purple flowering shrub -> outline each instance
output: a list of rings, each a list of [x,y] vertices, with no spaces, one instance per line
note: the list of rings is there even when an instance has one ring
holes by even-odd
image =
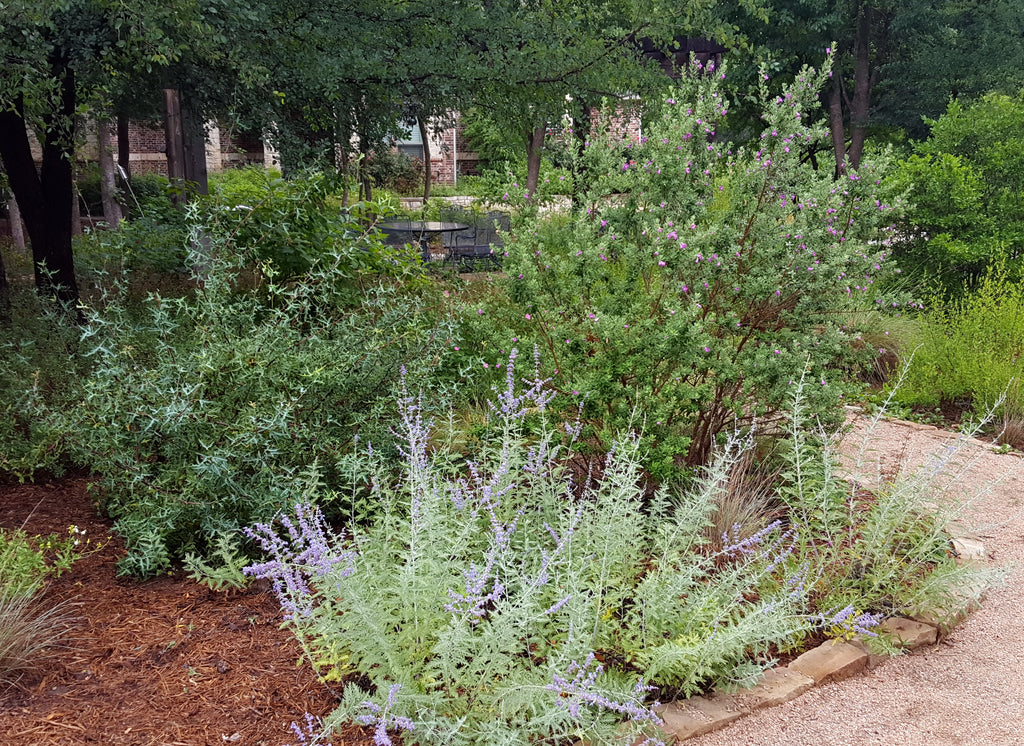
[[[684,499],[672,500],[665,491],[645,498],[638,438],[626,432],[613,443],[600,476],[574,475],[564,468],[583,426],[579,421],[556,426],[548,419],[553,393],[538,371],[521,382],[514,349],[504,365],[505,381],[488,405],[490,436],[475,459],[454,469],[451,454],[436,442],[418,397],[402,393],[395,439],[404,461],[399,477],[389,476],[376,456],[367,457],[367,476],[381,510],[347,538],[333,537],[313,510],[299,505],[295,517],[251,530],[270,557],[247,572],[271,579],[307,655],[325,678],[361,677],[345,687],[342,704],[323,726],[349,720],[374,726],[376,743],[388,743],[399,732],[406,744],[520,744],[533,741],[609,743],[624,723],[631,733],[657,740],[655,702],[712,685],[748,680],[770,662],[769,649],[802,634],[810,624],[797,583],[786,583],[793,536],[777,524],[726,542],[720,553],[705,550],[703,527],[736,453],[722,454]]]
[[[715,127],[729,110],[718,71],[684,79],[665,101],[642,141],[628,144],[622,159],[623,143],[596,139],[586,147],[587,173],[598,174],[580,210],[567,225],[544,217],[518,226],[506,244],[505,268],[513,309],[494,308],[504,316],[489,349],[508,349],[513,337],[542,346],[553,388],[563,394],[567,409],[582,401],[589,435],[602,447],[639,411],[644,417],[648,469],[659,478],[708,463],[721,434],[757,422],[760,434],[769,435],[781,421],[795,381],[806,367],[817,386],[805,395],[816,416],[837,423],[841,399],[864,347],[847,311],[874,300],[875,285],[887,270],[888,247],[898,202],[882,181],[889,165],[886,157],[866,158],[858,171],[838,181],[804,161],[805,153],[828,136],[807,117],[828,72],[807,69],[777,98],[762,90],[765,131],[755,144],[739,146],[719,138]]]
[[[935,496],[935,477],[953,458],[948,454],[912,478],[885,483],[870,492],[841,473],[835,444],[810,428],[805,392],[815,384],[801,377],[791,396],[787,465],[775,487],[782,517],[756,528],[730,527],[712,547],[706,529],[751,438],[733,436],[682,495],[644,494],[640,438],[627,430],[613,441],[599,476],[567,469],[584,427],[582,420],[554,425],[550,382],[538,372],[520,381],[515,349],[504,364],[505,381],[488,404],[489,434],[476,458],[459,462],[435,437],[420,400],[402,385],[395,439],[404,464],[396,477],[371,450],[363,464],[380,510],[344,536],[331,532],[315,509],[298,504],[294,515],[249,531],[269,556],[247,572],[271,580],[309,661],[329,680],[348,679],[340,705],[320,726],[325,732],[345,721],[373,727],[375,743],[437,744],[620,743],[624,734],[658,743],[657,702],[706,690],[754,683],[777,649],[795,648],[813,629],[841,638],[876,635],[873,629],[885,615],[929,610],[942,617],[973,601],[994,580],[990,572],[955,563],[943,533],[956,509],[924,508]],[[885,639],[878,639],[879,650],[894,651]]]

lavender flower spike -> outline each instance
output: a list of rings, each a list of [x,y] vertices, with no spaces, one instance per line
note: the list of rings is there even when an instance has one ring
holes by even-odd
[[[355,722],[365,726],[375,726],[374,737],[374,745],[379,746],[392,746],[393,742],[388,734],[388,730],[411,731],[415,728],[414,722],[408,717],[394,715],[392,711],[397,701],[397,695],[402,685],[395,683],[389,689],[388,696],[383,707],[372,701],[364,701],[361,706],[369,711],[356,717]]]
[[[243,569],[244,574],[271,580],[273,589],[286,612],[286,619],[309,616],[313,608],[313,591],[307,582],[314,577],[322,578],[332,572],[337,565],[342,565],[341,578],[354,573],[356,552],[338,549],[338,538],[331,533],[319,508],[296,504],[296,521],[282,515],[279,519],[287,534],[281,537],[271,524],[256,524],[252,527],[244,529],[244,533],[259,544],[262,550],[272,558],[268,562],[251,564]]]
[[[649,721],[660,726],[663,722],[653,710],[642,706],[633,701],[619,702],[594,689],[596,680],[603,671],[603,666],[599,664],[591,669],[596,659],[594,654],[590,652],[583,664],[572,662],[565,674],[574,676],[570,681],[558,673],[553,674],[553,681],[544,688],[558,695],[557,703],[559,707],[566,709],[573,718],[579,718],[581,706],[586,705],[598,707],[622,714],[637,722]],[[642,682],[638,682],[635,692],[640,698],[647,688]]]

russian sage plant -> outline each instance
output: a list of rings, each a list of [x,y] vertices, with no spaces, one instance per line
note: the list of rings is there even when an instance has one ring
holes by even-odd
[[[976,430],[953,441],[916,468],[902,468],[895,474],[883,474],[880,463],[870,464],[867,454],[871,438],[886,408],[881,407],[870,422],[859,444],[851,444],[841,458],[837,438],[809,420],[803,393],[806,384],[801,379],[794,394],[785,461],[778,493],[797,538],[790,563],[807,568],[804,580],[809,614],[815,615],[824,631],[838,638],[866,632],[885,617],[926,615],[947,629],[1005,574],[1001,569],[958,563],[950,541],[954,523],[964,521],[972,501],[958,495],[966,491],[961,482],[966,469],[964,446]]]
[[[350,720],[374,727],[380,744],[399,731],[406,744],[494,744],[612,742],[625,729],[637,736],[657,738],[655,700],[749,679],[770,662],[769,648],[801,634],[808,626],[798,585],[782,578],[791,537],[777,524],[727,542],[720,552],[705,551],[704,527],[718,490],[726,489],[733,453],[709,465],[693,492],[673,501],[665,490],[644,497],[638,438],[627,433],[615,440],[599,476],[570,473],[565,467],[581,423],[554,426],[548,417],[551,394],[538,372],[519,385],[515,350],[505,365],[506,381],[489,406],[491,437],[475,460],[460,464],[435,443],[419,397],[403,392],[395,435],[403,460],[399,477],[391,479],[378,459],[367,463],[380,511],[348,537],[331,535],[311,508],[297,505],[294,516],[250,529],[271,556],[247,572],[271,579],[309,659],[328,680],[358,674],[324,727]]]

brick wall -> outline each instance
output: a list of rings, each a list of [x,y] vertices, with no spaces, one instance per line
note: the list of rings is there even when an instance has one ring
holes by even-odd
[[[258,134],[244,133],[220,129],[220,148],[222,165],[227,168],[264,163],[264,143]]]
[[[472,150],[466,138],[466,127],[460,120],[455,127],[455,137],[457,156],[457,160],[456,164],[459,175],[475,175],[479,174],[479,156],[476,152]]]
[[[167,176],[166,145],[165,133],[161,122],[132,120],[129,124],[128,132],[129,146],[129,161],[133,175],[155,173]],[[111,143],[114,153],[114,159],[118,158],[117,140],[115,135]]]
[[[638,114],[619,107],[614,113],[606,114],[596,108],[591,110],[592,131],[607,131],[612,138],[621,142],[639,143],[641,139],[641,122]]]
[[[433,183],[449,185],[457,183],[457,175],[474,174],[478,172],[479,157],[476,153],[469,150],[465,138],[465,127],[456,116],[453,123],[432,139],[432,147],[431,158]]]

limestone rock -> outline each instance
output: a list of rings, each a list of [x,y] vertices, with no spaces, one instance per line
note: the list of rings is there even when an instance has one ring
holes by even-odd
[[[829,681],[840,681],[861,672],[867,667],[868,655],[856,646],[847,642],[828,641],[811,650],[804,653],[788,665],[788,669],[809,677],[817,684]]]
[[[657,713],[663,720],[662,730],[681,741],[713,731],[741,717],[744,713],[738,709],[733,709],[721,701],[698,696],[684,700],[680,700],[658,708]]]

